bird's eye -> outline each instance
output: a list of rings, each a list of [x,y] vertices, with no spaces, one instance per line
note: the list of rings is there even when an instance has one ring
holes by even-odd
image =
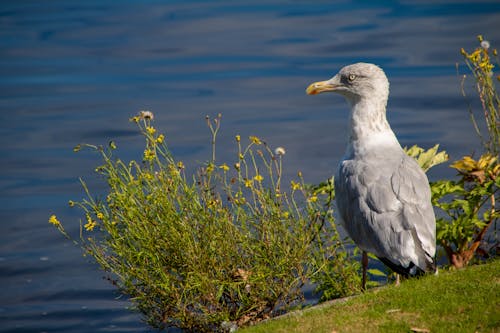
[[[351,74],[348,76],[348,80],[351,82],[355,80],[356,79],[356,75],[355,74]]]

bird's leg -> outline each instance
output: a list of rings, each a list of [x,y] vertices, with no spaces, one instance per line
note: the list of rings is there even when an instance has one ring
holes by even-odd
[[[362,267],[362,288],[361,286],[362,291],[365,291],[366,289],[367,271],[368,261],[368,256],[366,251],[362,251],[362,261],[361,259]]]
[[[400,285],[400,274],[396,273],[394,274],[396,274],[396,278],[395,285],[398,286]]]

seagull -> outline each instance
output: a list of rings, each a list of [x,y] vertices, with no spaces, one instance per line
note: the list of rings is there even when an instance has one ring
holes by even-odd
[[[356,63],[342,68],[338,74],[328,80],[312,83],[306,90],[307,94],[313,95],[325,92],[335,92],[343,95],[351,107],[348,142],[346,151],[338,167],[334,181],[337,207],[341,223],[348,234],[362,251],[363,281],[362,289],[365,289],[368,259],[367,252],[372,253],[393,271],[405,277],[414,276],[436,271],[435,257],[436,245],[436,227],[429,183],[426,175],[414,159],[408,156],[401,147],[386,118],[386,107],[389,94],[389,82],[383,70],[374,64],[364,63]]]

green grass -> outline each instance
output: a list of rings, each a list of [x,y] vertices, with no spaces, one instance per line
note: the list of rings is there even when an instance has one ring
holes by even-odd
[[[500,259],[483,265],[472,266],[463,270],[449,272],[441,271],[438,276],[430,276],[405,281],[398,287],[392,285],[381,289],[371,291],[343,302],[336,302],[292,313],[286,316],[265,322],[239,331],[243,333],[286,332],[323,332],[327,333],[340,332],[469,332],[500,332]]]

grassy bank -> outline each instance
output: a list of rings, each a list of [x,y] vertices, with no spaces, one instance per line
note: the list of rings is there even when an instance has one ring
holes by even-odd
[[[238,331],[244,333],[287,332],[323,332],[328,333],[339,332],[500,332],[500,259],[487,264],[475,266],[462,270],[450,272],[441,271],[438,276],[430,276],[403,282],[400,287],[391,286],[366,293],[343,302],[334,302],[330,304],[293,313],[287,316]]]

